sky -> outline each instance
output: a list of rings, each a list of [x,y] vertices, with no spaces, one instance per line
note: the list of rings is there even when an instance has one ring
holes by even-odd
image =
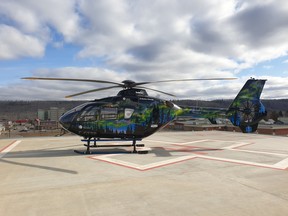
[[[118,82],[129,79],[137,82],[175,79],[233,77],[238,80],[226,81],[201,81],[149,84],[147,87],[177,95],[176,98],[148,90],[149,95],[169,99],[199,99],[208,100],[234,98],[248,78],[267,79],[261,98],[268,99],[288,98],[288,39],[288,0],[282,0],[119,0],[0,0],[0,100],[66,100],[64,96],[92,89],[110,86],[111,84],[78,82],[48,81],[28,81],[20,78],[25,77],[54,77],[104,80]],[[91,93],[73,98],[73,100],[90,100],[118,94],[118,88],[105,91]]]

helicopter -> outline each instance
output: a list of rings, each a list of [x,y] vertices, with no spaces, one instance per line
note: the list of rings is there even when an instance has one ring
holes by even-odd
[[[68,111],[61,116],[59,121],[63,128],[68,131],[85,138],[82,141],[88,142],[85,145],[87,148],[85,152],[74,151],[78,153],[91,154],[90,147],[103,147],[96,144],[96,140],[105,139],[132,141],[133,150],[132,153],[138,153],[136,147],[144,145],[136,145],[136,141],[140,140],[151,135],[167,125],[177,117],[186,114],[197,118],[202,117],[208,118],[210,122],[215,124],[218,117],[228,117],[234,126],[239,126],[243,133],[256,132],[259,121],[267,115],[267,112],[260,100],[260,96],[266,81],[264,80],[251,78],[245,84],[231,104],[228,109],[218,108],[181,107],[170,101],[149,96],[146,89],[170,96],[176,96],[172,94],[144,86],[153,83],[182,82],[202,80],[208,81],[211,80],[232,80],[236,78],[187,79],[138,82],[130,80],[125,80],[120,83],[102,80],[62,78],[29,77],[25,77],[21,79],[30,80],[65,81],[84,82],[93,82],[97,83],[114,84],[111,86],[94,89],[66,96],[68,98],[94,92],[116,88],[122,88],[116,96],[107,97],[87,102],[76,107]],[[94,146],[90,145],[91,139],[94,139]],[[105,147],[110,147],[106,144]]]

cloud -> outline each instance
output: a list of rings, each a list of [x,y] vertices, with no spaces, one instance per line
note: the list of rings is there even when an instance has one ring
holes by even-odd
[[[19,80],[18,82],[12,85],[0,87],[0,98],[3,100],[64,100],[65,96],[93,89],[112,86],[112,84],[95,83],[85,82],[43,81],[37,81]],[[160,83],[145,85],[146,87],[174,94],[176,95],[178,100],[182,98],[191,99],[200,99],[204,100],[221,99],[231,99],[235,97],[249,77],[245,76],[237,80],[227,81],[198,81],[184,82]],[[88,67],[84,68],[72,67],[64,67],[66,68],[50,69],[45,69],[34,71],[32,75],[40,77],[67,77],[68,73],[70,78],[80,78],[102,80],[117,82],[121,83],[124,79],[131,79],[139,82],[144,81],[166,80],[169,79],[164,72],[162,75],[155,77],[152,73],[150,78],[146,77],[142,74],[133,76],[133,75],[126,72],[120,74],[112,70],[100,70],[97,68]],[[288,93],[286,90],[288,84],[288,80],[281,77],[275,77],[267,76],[263,78],[268,80],[263,92],[263,98],[288,98]],[[109,96],[115,96],[122,88],[114,89],[91,93],[77,97],[72,98],[72,100],[90,100],[97,99]],[[148,94],[152,96],[156,96],[160,94],[151,90],[147,90]],[[168,99],[176,99],[165,95],[160,95],[161,98]],[[180,79],[180,77],[174,76],[174,79]],[[257,76],[252,77],[259,78]]]
[[[242,40],[246,42],[249,46],[254,47],[260,47],[265,46],[268,44],[278,42],[275,40],[284,36],[283,33],[287,31],[288,24],[287,21],[288,15],[286,10],[282,8],[277,4],[272,2],[268,4],[262,4],[256,5],[240,11],[240,12],[236,13],[232,20],[237,28],[242,32],[241,36],[243,37]]]
[[[44,45],[42,41],[37,38],[30,35],[24,34],[16,29],[16,28],[5,25],[0,25],[0,59],[5,60],[28,56],[29,57],[40,57],[44,55]]]
[[[122,55],[129,54],[137,60],[152,64],[160,59],[167,62],[174,60],[170,58],[163,58],[170,47],[177,47],[178,52],[190,51],[218,57],[233,59],[236,64],[229,70],[241,69],[247,61],[246,67],[264,60],[268,60],[286,54],[288,45],[286,38],[288,26],[287,21],[287,3],[283,1],[239,1],[233,0],[227,1],[221,0],[216,2],[205,0],[200,3],[196,1],[184,1],[180,3],[174,0],[168,2],[156,1],[152,3],[148,1],[141,1],[133,2],[126,0],[100,0],[96,1],[80,0],[65,0],[61,1],[53,0],[44,0],[40,2],[29,0],[18,1],[6,0],[0,2],[0,14],[23,34],[32,34],[46,45],[61,39],[65,42],[73,43],[83,46],[78,55],[83,58],[94,56],[105,56],[110,59],[117,58]],[[240,61],[245,63],[236,65]]]
[[[107,84],[86,82],[60,81],[46,81],[40,80],[36,81],[24,80],[19,80],[18,82],[12,85],[6,86],[0,86],[0,98],[3,100],[64,100],[66,96],[72,94],[81,92],[93,89],[107,87]],[[110,80],[116,82],[121,82],[124,80],[114,71],[106,70],[104,69],[100,70],[96,68],[91,68],[63,67],[65,68],[49,69],[42,69],[34,71],[31,75],[37,77],[50,77],[67,78],[67,74],[69,74],[69,78],[80,78],[84,79],[105,80]],[[83,97],[76,97],[72,99],[92,99],[104,97],[117,94],[117,90],[121,90],[120,87],[119,89],[84,95]],[[83,78],[83,73],[86,74]],[[105,74],[105,77],[102,75]]]
[[[61,36],[65,42],[70,42],[75,35],[79,33],[79,25],[80,19],[78,14],[76,13],[75,8],[76,1],[70,0],[56,1],[58,0],[45,0],[41,1],[25,0],[20,1],[12,0],[2,0],[0,3],[0,20],[11,28],[17,29],[20,35],[28,35],[38,40],[42,43],[42,49],[45,49],[46,45],[54,40],[59,40],[59,37],[55,37],[55,34]],[[3,37],[9,37],[10,32],[2,31],[1,30]],[[26,49],[31,48],[31,44],[26,42]],[[17,45],[17,38],[15,45],[10,47],[12,51]],[[27,56],[31,56],[24,52],[20,55]],[[10,57],[18,58],[18,54]]]
[[[43,69],[35,68],[31,75],[37,76],[87,78],[110,80],[120,82],[125,79],[132,79],[138,81],[172,79],[222,77],[242,77],[242,70],[252,67],[261,62],[287,55],[288,49],[288,43],[286,39],[288,32],[288,3],[284,0],[220,0],[216,1],[206,0],[200,1],[188,0],[154,1],[141,0],[137,1],[123,0],[44,0],[40,1],[28,0],[1,0],[0,8],[0,60],[15,59],[23,57],[30,57],[37,58],[44,56],[46,47],[51,45],[65,50],[65,45],[81,47],[76,59],[91,59],[97,61],[101,58],[102,68],[89,66],[85,68],[69,67],[49,68]],[[171,91],[184,95],[200,97],[208,94],[210,98],[221,97],[232,97],[235,92],[233,85],[240,86],[244,82],[242,78],[238,81],[227,83],[217,82],[205,83],[173,84],[157,86],[150,85],[164,91]],[[96,87],[102,87],[101,83],[96,85],[75,83],[63,84],[58,83],[44,84],[31,83],[32,86],[45,92],[50,88],[60,90],[51,96],[46,94],[45,98],[61,97],[76,91],[84,91]],[[18,89],[25,88],[36,98],[41,98],[40,91],[25,86],[27,82],[17,84]],[[227,85],[227,91],[221,87]],[[16,92],[17,88],[13,86],[12,90]],[[108,91],[108,95],[115,92]],[[274,95],[271,90],[269,96]],[[284,85],[280,84],[283,91]],[[282,79],[279,75],[276,79]]]

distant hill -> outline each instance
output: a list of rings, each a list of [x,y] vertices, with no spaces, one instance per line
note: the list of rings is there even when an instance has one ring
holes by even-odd
[[[63,108],[67,110],[71,109],[87,101],[0,101],[0,120],[3,119],[13,120],[22,119],[34,119],[37,117],[37,113],[38,109],[42,109],[47,110],[53,107]],[[171,102],[173,102],[180,106],[191,106],[208,107],[212,107],[227,108],[233,100],[215,100],[211,101],[189,100],[175,100]],[[288,116],[288,99],[283,99],[279,100],[261,100],[269,112],[269,115],[279,116]]]
[[[48,110],[52,107],[64,108],[66,110],[72,109],[72,108],[77,106],[87,101],[0,101],[0,120],[3,119],[13,120],[20,119],[33,119],[37,118],[37,113],[38,109]]]

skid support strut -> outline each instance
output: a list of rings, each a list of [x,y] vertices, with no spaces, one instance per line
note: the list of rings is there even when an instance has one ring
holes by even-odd
[[[137,144],[136,142],[141,140],[134,137],[131,139],[104,139],[88,137],[81,140],[81,141],[85,142],[87,142],[83,145],[86,146],[86,150],[84,151],[74,150],[75,153],[84,154],[105,154],[114,153],[112,154],[119,153],[130,153],[147,154],[149,150],[139,149],[137,151],[137,147],[144,147],[144,144]],[[101,147],[105,148],[110,147],[114,148],[121,147],[131,147],[133,148],[132,151],[126,151],[125,149],[121,151],[117,150],[117,152],[113,151],[114,150],[107,152],[108,151],[103,152],[103,148],[101,151],[92,151],[89,149],[94,148],[99,148]],[[125,142],[132,141],[132,144],[114,144],[102,145],[98,145],[97,141],[98,142]],[[91,141],[93,141],[93,144],[91,144]]]
[[[134,136],[133,140],[133,144],[132,142],[133,148],[133,152],[131,153],[137,153],[136,146],[136,140]]]

